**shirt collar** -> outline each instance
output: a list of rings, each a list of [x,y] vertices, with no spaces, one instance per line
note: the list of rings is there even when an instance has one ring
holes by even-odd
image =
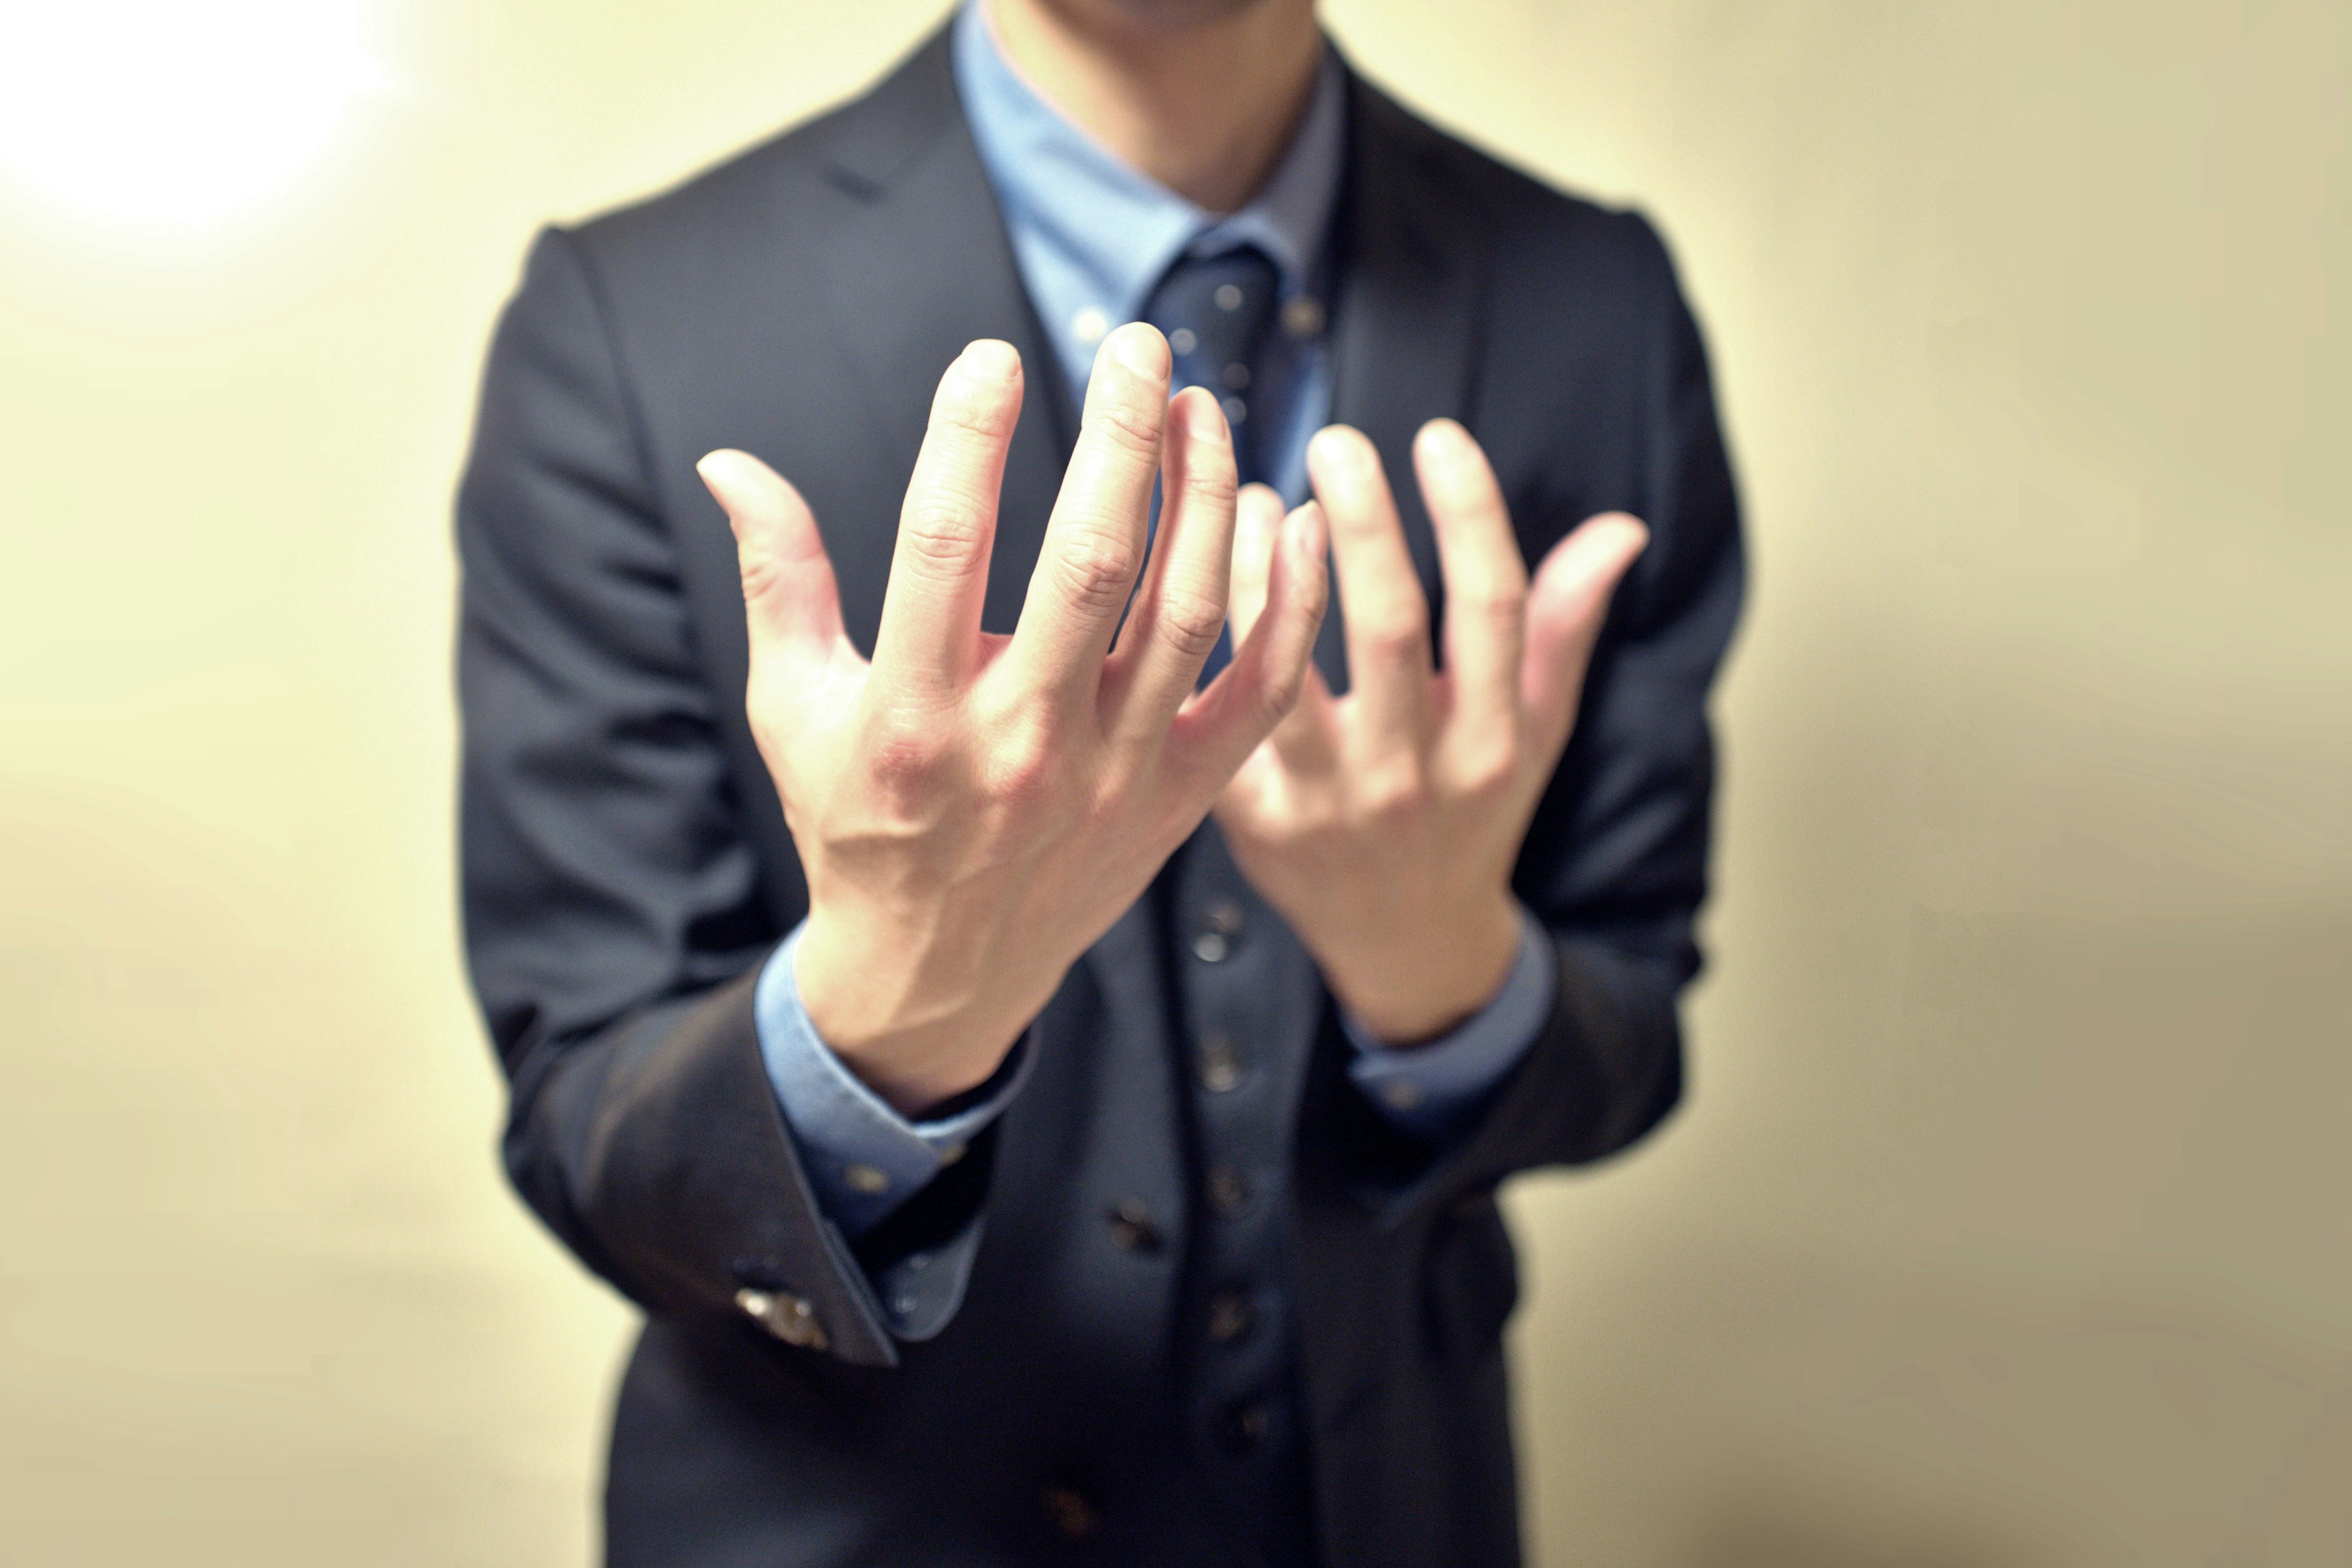
[[[1139,318],[1151,289],[1181,252],[1210,256],[1245,243],[1257,245],[1276,266],[1286,295],[1307,288],[1319,261],[1339,192],[1345,138],[1345,79],[1335,53],[1326,47],[1310,102],[1291,142],[1255,198],[1222,220],[1128,165],[1049,104],[1024,79],[998,47],[980,0],[968,0],[955,21],[952,46],[957,79],[980,153],[1010,217],[1045,235],[1085,274],[1114,321]]]

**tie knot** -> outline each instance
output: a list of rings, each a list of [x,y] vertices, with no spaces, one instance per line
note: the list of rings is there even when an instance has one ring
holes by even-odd
[[[1146,308],[1146,318],[1168,337],[1173,359],[1174,380],[1179,386],[1204,386],[1218,395],[1243,444],[1250,406],[1248,393],[1261,344],[1276,309],[1279,278],[1274,263],[1257,247],[1245,246],[1208,257],[1180,256],[1152,291]]]

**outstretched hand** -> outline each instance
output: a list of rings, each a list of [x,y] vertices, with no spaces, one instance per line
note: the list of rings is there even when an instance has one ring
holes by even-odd
[[[1285,520],[1276,493],[1254,485],[1241,494],[1234,626],[1237,637],[1252,633],[1274,596],[1276,544],[1318,508],[1328,514],[1343,607],[1351,691],[1339,700],[1310,668],[1300,701],[1224,789],[1215,813],[1241,870],[1302,937],[1337,997],[1374,1036],[1395,1046],[1425,1042],[1466,1019],[1501,989],[1520,940],[1509,878],[1531,817],[1571,731],[1587,666],[1616,584],[1648,542],[1645,526],[1621,512],[1591,518],[1549,551],[1530,583],[1502,494],[1484,454],[1461,426],[1441,419],[1422,428],[1414,463],[1436,536],[1446,594],[1444,671],[1433,669],[1429,611],[1376,450],[1363,435],[1340,426],[1318,433],[1308,453],[1317,499]]]
[[[973,342],[943,376],[905,503],[872,663],[845,636],[835,575],[810,510],[791,485],[747,453],[714,451],[699,468],[737,536],[750,639],[749,716],[807,873],[811,911],[795,956],[800,997],[821,1037],[886,1100],[912,1114],[985,1081],[1077,956],[1123,912],[1299,696],[1327,595],[1323,521],[1311,511],[1259,529],[1251,564],[1255,613],[1232,662],[1203,691],[1193,687],[1226,618],[1235,521],[1235,468],[1230,434],[1213,395],[1194,389],[1169,401],[1170,352],[1157,331],[1139,323],[1108,337],[1092,373],[1083,425],[1013,635],[983,634],[981,620],[1002,478],[1023,395],[1019,356],[1004,342]],[[1165,483],[1158,541],[1144,566],[1154,478]]]

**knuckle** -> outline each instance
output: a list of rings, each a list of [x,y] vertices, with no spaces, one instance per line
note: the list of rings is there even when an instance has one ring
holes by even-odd
[[[946,760],[949,747],[938,726],[919,721],[913,714],[897,714],[878,721],[871,737],[872,769],[886,786],[896,787],[924,784],[937,778]]]
[[[942,497],[924,500],[909,509],[901,529],[912,563],[920,568],[945,574],[967,572],[979,559],[986,539],[974,510],[957,498]]]
[[[748,605],[760,605],[782,586],[783,574],[774,561],[770,557],[745,552],[739,556],[739,574],[742,596]]]
[[[1136,565],[1136,551],[1130,542],[1104,526],[1076,527],[1055,548],[1052,564],[1058,584],[1067,597],[1086,609],[1102,613],[1114,612],[1123,605]]]
[[[1184,466],[1182,490],[1187,502],[1221,510],[1236,506],[1240,487],[1237,474],[1230,462],[1211,462],[1194,454]]]
[[[988,396],[951,377],[934,404],[932,428],[935,433],[961,446],[966,443],[992,445],[1004,439],[1017,417],[1017,405],[1001,397]]]
[[[1455,770],[1461,789],[1470,794],[1482,795],[1494,794],[1507,787],[1516,777],[1521,763],[1521,749],[1516,737],[1507,737],[1471,747],[1458,763]]]
[[[1045,726],[1034,721],[1006,723],[989,752],[986,777],[989,791],[998,801],[1014,805],[1034,801],[1051,793],[1057,774],[1056,749]]]
[[[1364,653],[1370,658],[1384,665],[1402,665],[1414,662],[1427,656],[1428,644],[1426,620],[1417,610],[1404,608],[1372,617],[1360,626],[1360,636]]]
[[[1164,585],[1155,620],[1155,632],[1173,651],[1190,659],[1204,659],[1216,645],[1224,624],[1224,605],[1214,595],[1195,586],[1180,586],[1171,583]]]
[[[1108,398],[1093,412],[1089,424],[1096,433],[1118,448],[1130,453],[1156,456],[1161,435],[1161,420],[1156,413],[1120,398]]]
[[[1448,614],[1465,619],[1489,636],[1515,640],[1523,634],[1526,621],[1526,598],[1524,593],[1496,592],[1454,599],[1448,605]]]
[[[1428,804],[1429,790],[1426,775],[1416,761],[1393,763],[1368,771],[1359,784],[1358,808],[1366,824],[1375,826],[1391,826],[1419,815]]]
[[[1293,662],[1287,661],[1269,674],[1263,688],[1263,701],[1270,721],[1277,723],[1296,710],[1303,696],[1307,677],[1308,664],[1304,659]]]

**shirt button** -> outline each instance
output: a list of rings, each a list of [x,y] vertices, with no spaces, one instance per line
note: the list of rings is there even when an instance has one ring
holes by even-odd
[[[1271,1413],[1264,1402],[1249,1401],[1229,1406],[1221,1413],[1213,1425],[1219,1443],[1230,1453],[1240,1454],[1253,1450],[1265,1440],[1271,1428]]]
[[[1239,1058],[1228,1036],[1220,1031],[1208,1031],[1202,1036],[1199,1046],[1199,1073],[1202,1087],[1211,1093],[1223,1094],[1238,1087],[1243,1075]]]
[[[1208,1191],[1213,1207],[1220,1215],[1230,1218],[1241,1214],[1248,1207],[1251,1196],[1248,1183],[1239,1172],[1229,1166],[1219,1166],[1211,1173],[1208,1181]]]
[[[1112,1240],[1121,1250],[1146,1256],[1157,1255],[1163,1248],[1164,1237],[1157,1224],[1140,1203],[1129,1199],[1118,1205],[1109,1213],[1108,1219]]]
[[[1220,284],[1213,291],[1213,300],[1218,309],[1229,312],[1238,310],[1244,302],[1244,291],[1235,283]]]
[[[1285,330],[1294,338],[1302,340],[1315,337],[1322,331],[1325,323],[1325,313],[1320,301],[1311,296],[1298,295],[1286,301],[1281,308],[1280,318]]]
[[[1231,898],[1222,897],[1210,900],[1204,911],[1204,923],[1211,930],[1229,937],[1239,935],[1245,923],[1246,910],[1239,901]]]
[[[1089,306],[1076,311],[1071,320],[1070,330],[1073,335],[1081,344],[1091,345],[1098,342],[1108,332],[1110,322],[1108,314],[1099,308]]]
[[[1169,334],[1170,346],[1173,353],[1180,355],[1191,353],[1198,345],[1197,336],[1192,329],[1179,327]]]
[[[1096,1532],[1098,1523],[1094,1507],[1082,1492],[1067,1486],[1047,1486],[1041,1490],[1041,1499],[1057,1528],[1066,1539],[1075,1541],[1087,1539]]]
[[[1229,425],[1239,426],[1246,422],[1248,416],[1248,408],[1244,401],[1238,396],[1229,395],[1222,399],[1222,407]]]
[[[1226,365],[1222,374],[1222,380],[1229,389],[1238,392],[1247,388],[1252,379],[1252,372],[1245,363],[1235,362]]]
[[[1380,1091],[1381,1098],[1390,1108],[1402,1111],[1410,1110],[1421,1104],[1423,1095],[1419,1086],[1409,1081],[1398,1080],[1384,1086]]]
[[[1255,1324],[1255,1313],[1247,1296],[1241,1291],[1230,1290],[1216,1293],[1210,1300],[1206,1325],[1208,1336],[1213,1342],[1228,1344],[1244,1336]]]
[[[860,1163],[847,1166],[843,1173],[843,1181],[854,1192],[866,1195],[878,1195],[889,1190],[890,1181],[886,1173],[875,1166]]]
[[[1192,952],[1202,963],[1213,964],[1222,963],[1230,953],[1231,944],[1224,935],[1213,931],[1198,934],[1192,944]]]

